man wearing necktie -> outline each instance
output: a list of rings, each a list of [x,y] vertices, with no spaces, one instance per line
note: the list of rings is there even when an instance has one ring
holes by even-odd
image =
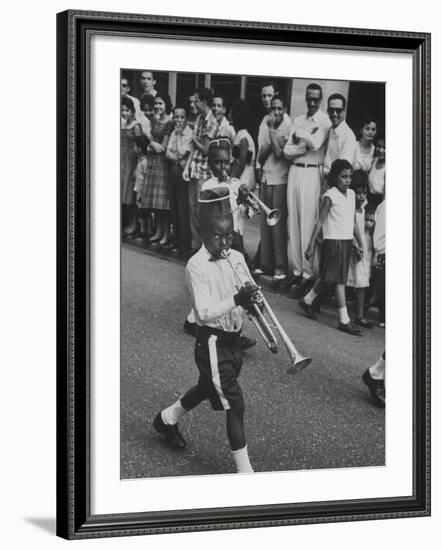
[[[306,89],[306,99],[307,109],[306,113],[296,117],[292,126],[289,140],[284,148],[284,156],[292,162],[288,177],[287,197],[288,219],[288,257],[289,265],[296,282],[303,286],[313,275],[312,264],[305,259],[304,253],[308,245],[318,213],[321,188],[322,173],[327,139],[331,123],[327,115],[320,109],[322,98],[322,87],[315,83],[310,83]]]

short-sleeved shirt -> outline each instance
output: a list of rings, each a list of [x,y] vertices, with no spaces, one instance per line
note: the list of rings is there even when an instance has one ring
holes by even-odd
[[[223,117],[219,123],[218,127],[217,136],[215,137],[226,137],[231,141],[229,142],[233,143],[236,134],[234,129],[228,121],[226,117],[224,115]]]
[[[290,166],[290,162],[282,155],[279,158],[274,155],[273,151],[272,151],[263,165],[263,180],[267,185],[271,186],[287,184],[288,174]],[[275,130],[277,139],[281,139],[284,137],[289,137],[291,126],[290,117],[285,118]],[[271,143],[269,129],[266,123],[262,130],[261,137],[262,141],[260,145],[265,147]]]
[[[194,130],[194,137],[201,143],[205,137],[212,139],[216,137],[218,129],[218,123],[210,110],[209,110],[206,116],[200,115],[197,119]],[[201,180],[208,180],[211,176],[211,172],[208,166],[208,156],[198,149],[196,147],[190,166],[190,178]]]
[[[266,114],[261,121],[259,125],[257,138],[258,152],[261,148],[268,128],[267,124],[268,114]],[[291,124],[291,120],[288,114],[284,112],[283,120]],[[260,164],[258,158],[258,154],[256,157],[256,168],[262,168]]]
[[[189,152],[191,151],[192,137],[193,134],[191,128],[187,125],[183,128],[182,137],[182,147],[184,151]],[[176,155],[178,154],[177,145],[177,136],[175,128],[171,133],[168,144],[167,150],[171,152]]]
[[[324,193],[323,198],[327,197],[331,200],[331,205],[327,216],[323,224],[323,235],[324,239],[343,240],[352,240],[354,232],[355,212],[355,195],[352,189],[347,189],[346,195],[340,192],[336,187],[332,187]]]

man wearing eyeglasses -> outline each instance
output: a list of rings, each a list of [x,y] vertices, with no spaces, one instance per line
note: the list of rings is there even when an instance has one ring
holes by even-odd
[[[305,285],[312,276],[312,264],[305,259],[304,253],[307,248],[318,214],[322,174],[327,139],[331,124],[328,116],[320,108],[323,96],[321,86],[315,83],[310,83],[306,89],[306,96],[307,112],[295,118],[290,134],[290,138],[284,148],[284,156],[293,163],[289,170],[287,193],[288,221],[288,256],[289,266],[295,278],[295,284]]]
[[[328,175],[332,162],[337,159],[345,159],[353,165],[355,161],[357,146],[355,134],[347,124],[345,120],[346,110],[346,99],[342,94],[334,93],[328,99],[328,107],[327,111],[332,125],[330,130],[328,144],[324,164],[324,174]]]
[[[135,109],[136,113],[137,116],[141,114],[140,103],[139,99],[133,96],[129,95],[131,88],[127,77],[123,75],[121,78],[121,96],[130,98],[134,104]]]

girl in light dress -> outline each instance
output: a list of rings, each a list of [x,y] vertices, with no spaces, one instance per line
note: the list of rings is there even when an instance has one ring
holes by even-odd
[[[377,124],[373,117],[369,115],[364,120],[360,130],[361,139],[357,143],[356,158],[353,166],[355,170],[362,170],[367,173],[370,171],[373,163],[375,150],[374,142],[377,132]]]
[[[376,144],[374,161],[368,176],[369,185],[369,189],[367,197],[368,203],[375,208],[384,200],[385,190],[385,174],[386,152],[385,139],[382,137],[378,137]]]
[[[350,262],[350,266],[348,274],[347,286],[355,289],[357,302],[356,317],[354,321],[356,325],[366,328],[372,328],[373,324],[364,317],[364,306],[366,290],[370,285],[371,267],[373,252],[373,241],[372,234],[374,226],[374,210],[369,208],[366,209],[367,203],[366,199],[367,195],[368,179],[366,174],[363,170],[353,171],[351,189],[354,191],[356,200],[356,222],[359,228],[362,242],[362,257],[353,257]]]
[[[308,317],[312,319],[318,318],[313,305],[315,299],[326,291],[329,286],[334,285],[339,315],[338,330],[354,335],[362,334],[359,328],[351,322],[347,312],[345,287],[347,282],[349,267],[353,247],[355,255],[362,257],[362,241],[355,215],[355,193],[350,187],[352,176],[352,166],[347,160],[339,159],[333,162],[329,175],[329,183],[330,187],[323,196],[319,216],[317,220],[308,246],[305,252],[305,258],[311,262],[315,251],[316,241],[321,229],[323,230],[323,238],[320,262],[319,276],[312,289],[298,303]]]

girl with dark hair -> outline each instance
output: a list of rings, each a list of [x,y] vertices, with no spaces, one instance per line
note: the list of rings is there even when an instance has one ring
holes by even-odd
[[[141,199],[141,208],[145,208],[154,211],[156,215],[156,233],[147,241],[151,244],[156,242],[160,246],[166,246],[169,242],[170,219],[169,214],[170,209],[169,190],[169,174],[167,162],[165,156],[170,134],[173,129],[173,123],[170,116],[171,106],[171,100],[167,93],[159,93],[155,96],[154,103],[154,116],[151,122],[152,128],[152,139],[149,145],[148,163],[146,175],[146,181]]]
[[[349,188],[352,180],[352,166],[347,160],[337,159],[332,163],[329,175],[329,183],[330,187],[323,196],[321,208],[305,256],[307,260],[311,261],[313,257],[317,238],[322,228],[323,234],[323,239],[319,271],[319,276],[313,287],[298,303],[309,318],[316,320],[317,316],[313,306],[313,301],[325,291],[330,285],[334,285],[339,314],[339,322],[338,329],[349,334],[357,335],[361,333],[360,329],[350,321],[347,310],[345,289],[353,246],[356,255],[360,258],[362,254],[362,242],[355,214],[355,192]],[[356,238],[356,243],[352,242]]]
[[[360,259],[358,256],[351,258],[347,283],[347,287],[353,288],[356,296],[356,311],[355,324],[365,328],[372,328],[373,324],[368,320],[364,318],[364,307],[366,291],[370,286],[371,268],[371,264],[373,252],[373,240],[372,236],[374,225],[374,209],[366,209],[367,203],[367,195],[368,181],[367,174],[362,170],[353,171],[351,187],[355,194],[356,204],[356,221],[358,225],[362,241],[362,255]]]
[[[124,96],[121,99],[121,136],[120,159],[120,174],[121,192],[122,214],[122,227],[123,233],[128,233],[134,231],[135,219],[135,197],[133,176],[137,165],[137,150],[136,137],[137,133],[141,133],[140,125],[136,118],[135,106],[131,98]]]

